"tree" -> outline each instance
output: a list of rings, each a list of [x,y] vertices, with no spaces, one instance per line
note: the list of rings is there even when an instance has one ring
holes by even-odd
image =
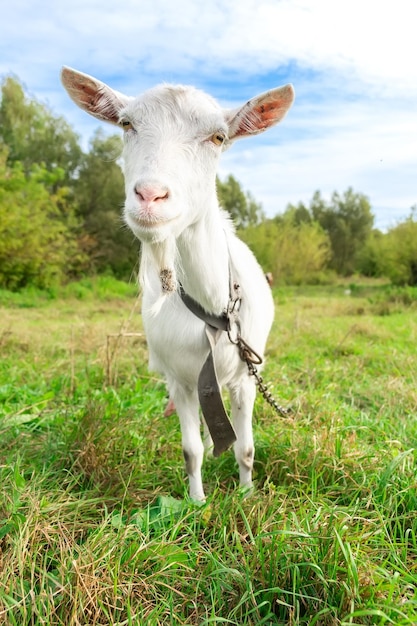
[[[89,153],[85,155],[79,170],[78,179],[74,181],[75,197],[78,214],[83,222],[83,234],[80,244],[89,257],[89,273],[110,271],[119,278],[130,278],[138,262],[139,243],[123,222],[121,213],[124,202],[124,184],[122,172],[117,162],[123,146],[119,135],[105,136],[102,130],[98,130],[91,140]]]
[[[357,257],[356,266],[359,273],[365,276],[374,277],[379,277],[383,276],[383,264],[382,260],[385,254],[384,250],[385,242],[385,234],[375,228],[370,234],[365,244],[358,253]]]
[[[304,284],[315,283],[321,280],[330,254],[330,244],[328,236],[316,222],[303,222],[296,224],[289,213],[285,218],[281,216],[272,220],[265,220],[259,225],[250,227],[241,232],[241,236],[254,252],[265,272],[269,271],[273,273],[275,283],[280,284]]]
[[[46,169],[52,171],[56,168],[60,168],[64,175],[57,178],[54,184],[68,187],[79,166],[82,152],[78,142],[78,137],[63,118],[54,116],[45,105],[27,97],[21,84],[18,80],[9,76],[4,79],[1,88],[0,117],[0,144],[8,146],[8,164],[18,162],[22,164],[24,172],[28,174],[34,164],[43,164]]]
[[[217,177],[217,190],[220,204],[230,215],[237,229],[240,230],[256,224],[260,223],[264,217],[261,205],[257,203],[250,192],[245,193],[236,179],[230,174],[227,179],[223,182]]]
[[[286,209],[282,217],[285,219],[289,219],[293,224],[298,225],[304,223],[312,223],[313,219],[312,215],[309,209],[300,201],[297,205],[288,204]],[[276,219],[279,219],[277,215]]]
[[[343,195],[333,192],[330,203],[326,203],[321,197],[320,192],[315,193],[310,205],[310,211],[312,216],[329,235],[332,251],[329,266],[339,274],[346,275],[352,274],[355,270],[359,252],[367,240],[372,230],[374,220],[369,201],[365,195],[355,192],[350,187]]]
[[[413,286],[417,285],[417,206],[411,208],[409,217],[390,229],[386,233],[374,232],[368,241],[360,256],[360,269],[365,275],[384,276],[390,279],[392,283],[399,285],[408,285]]]
[[[0,152],[0,285],[5,288],[16,289],[29,285],[47,287],[60,282],[73,271],[82,259],[76,244],[75,231],[77,225],[73,212],[67,202],[67,190],[62,186],[54,195],[49,192],[46,183],[51,183],[51,173],[41,166],[33,166],[30,172],[26,174],[22,165],[16,161],[11,166],[7,165],[7,151],[4,147]]]

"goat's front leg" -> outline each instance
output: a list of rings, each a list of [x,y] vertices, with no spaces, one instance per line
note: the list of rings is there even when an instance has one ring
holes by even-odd
[[[180,421],[182,437],[182,446],[186,469],[189,481],[189,490],[190,498],[197,501],[205,501],[205,496],[202,481],[201,470],[203,458],[204,450],[200,429],[199,406],[197,392],[186,393],[184,389],[175,394],[174,400],[176,408]]]
[[[252,475],[254,456],[254,445],[252,427],[252,415],[256,392],[252,379],[244,377],[238,387],[230,387],[232,419],[237,438],[234,447],[234,451],[237,462],[239,466],[239,473],[240,485],[249,489],[252,487]]]
[[[203,424],[203,443],[206,456],[209,457],[213,456],[213,441],[209,430],[205,420],[204,419],[202,420]]]

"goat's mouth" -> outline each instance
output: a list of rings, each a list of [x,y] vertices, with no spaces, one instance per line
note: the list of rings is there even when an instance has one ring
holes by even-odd
[[[169,224],[174,221],[177,217],[166,217],[166,218],[154,216],[133,215],[129,214],[129,220],[132,224],[133,227],[142,229],[147,230],[154,230],[165,226]]]
[[[137,226],[147,229],[156,229],[162,226],[164,226],[173,221],[173,218],[169,219],[154,219],[138,218],[134,220]]]
[[[155,216],[149,216],[133,215],[128,213],[126,216],[126,223],[138,239],[144,242],[156,242],[165,240],[172,232],[173,224],[176,220],[177,216],[164,218]]]

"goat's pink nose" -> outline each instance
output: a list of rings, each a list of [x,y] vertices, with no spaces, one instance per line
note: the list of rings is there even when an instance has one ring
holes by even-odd
[[[143,202],[149,204],[153,202],[157,202],[162,201],[168,199],[169,195],[168,188],[164,186],[160,186],[141,184],[136,184],[134,190],[136,195],[140,202]]]

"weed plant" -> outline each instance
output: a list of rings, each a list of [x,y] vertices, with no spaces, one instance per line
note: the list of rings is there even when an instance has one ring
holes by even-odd
[[[204,480],[209,498],[200,508],[188,500],[177,415],[162,417],[167,398],[164,381],[147,370],[147,352],[135,290],[108,280],[103,283],[80,284],[54,294],[1,294],[0,373],[0,624],[7,626],[46,625],[51,626],[194,625],[417,625],[417,377],[415,296],[394,298],[386,287],[287,289],[276,291],[276,316],[263,377],[280,403],[294,407],[291,419],[281,418],[258,396],[254,419],[256,454],[254,493],[246,498],[236,484],[237,470],[232,452],[204,462]]]

